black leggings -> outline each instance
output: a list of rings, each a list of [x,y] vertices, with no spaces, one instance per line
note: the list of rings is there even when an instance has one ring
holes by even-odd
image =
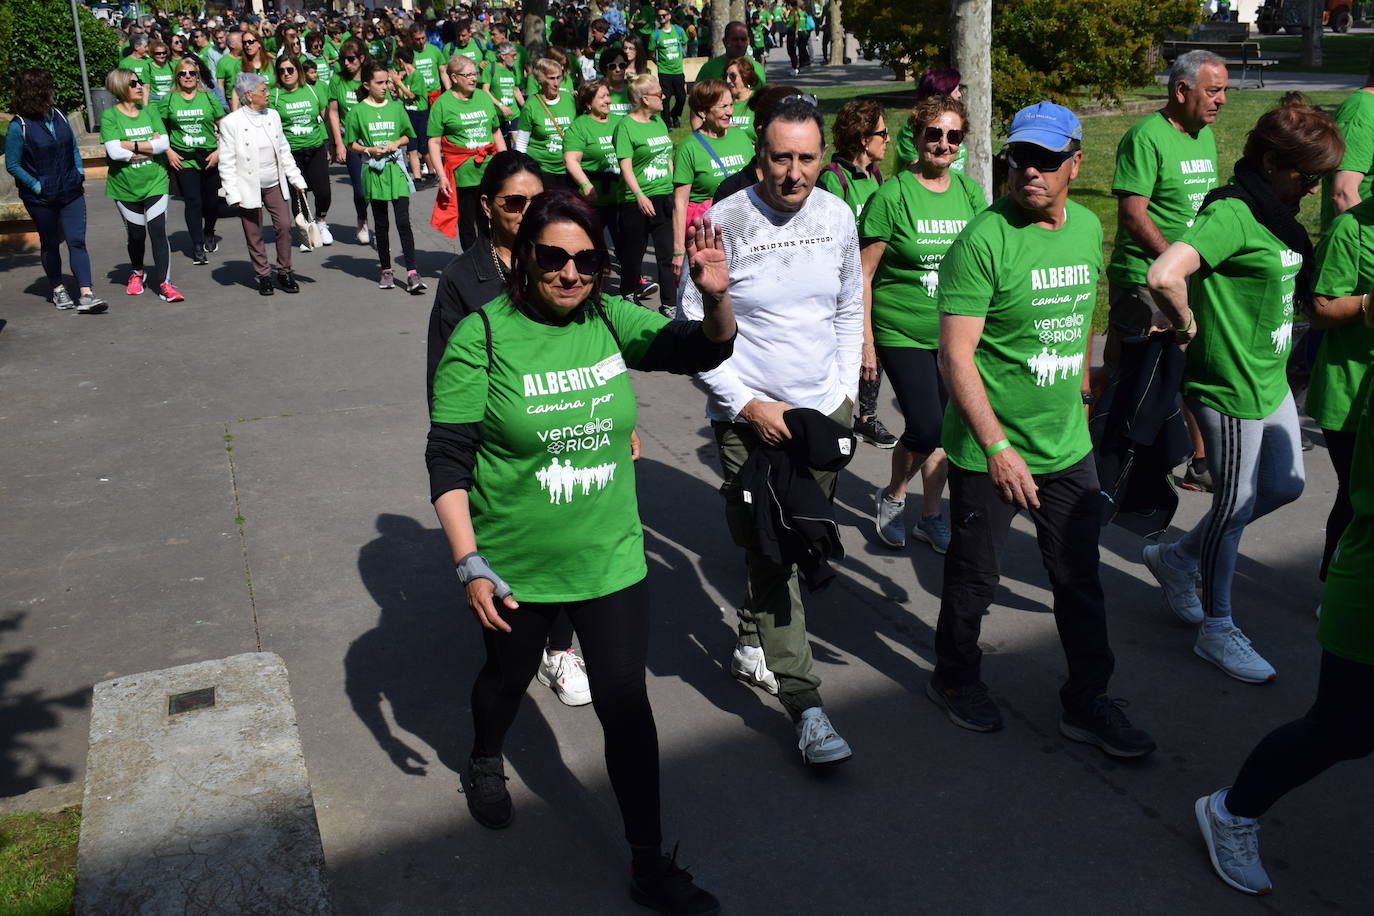
[[[199,169],[184,167],[179,170],[169,170],[179,195],[183,200],[186,225],[194,248],[204,247],[205,236],[213,234],[217,222],[218,214],[220,179],[217,168],[204,168],[203,160]]]
[[[943,418],[947,394],[937,366],[938,351],[912,347],[878,346],[877,353],[881,366],[885,369],[890,380],[905,422],[905,428],[900,437],[900,445],[914,454],[928,455],[940,446]]]
[[[685,74],[666,74],[659,72],[658,79],[660,89],[663,94],[663,113],[666,119],[671,121],[670,126],[674,126],[679,121],[686,102]]]
[[[1273,730],[1250,752],[1224,802],[1232,814],[1253,818],[1261,816],[1286,793],[1316,777],[1337,762],[1362,758],[1374,753],[1374,666],[1365,665],[1323,651],[1316,700],[1305,716]]]
[[[361,155],[349,149],[346,153],[346,165],[352,190],[357,223],[365,224],[367,220],[367,202],[364,196],[364,189],[362,171],[364,167]]]
[[[466,251],[475,243],[477,235],[477,221],[479,212],[479,185],[456,188],[458,211],[458,227],[459,239],[462,250]]]
[[[390,223],[387,204],[391,204],[396,217],[397,232],[401,243],[403,263],[408,270],[414,270],[416,266],[414,239],[410,221],[408,197],[399,197],[389,202],[385,200],[371,200],[371,209],[373,220],[373,238],[376,244],[380,265],[383,270],[391,269],[392,265],[390,245]]]
[[[565,651],[571,648],[574,634],[571,620],[567,614],[563,613],[558,615],[551,627],[547,641],[547,649],[557,651]]]
[[[126,228],[128,254],[134,270],[144,270],[145,244],[150,240],[152,245],[153,269],[145,278],[144,286],[156,292],[160,290],[161,284],[169,280],[170,262],[170,250],[166,228],[166,213],[169,199],[166,193],[137,202],[115,201]]]
[[[674,203],[671,195],[658,195],[650,198],[655,210],[653,217],[642,213],[637,202],[620,203],[618,210],[619,236],[615,243],[621,266],[620,295],[627,296],[637,290],[642,272],[642,263],[651,237],[653,242],[658,272],[660,302],[666,306],[676,303],[676,278],[672,268],[673,237],[672,220]]]
[[[594,709],[602,726],[608,774],[624,820],[627,840],[633,846],[658,848],[661,843],[658,747],[656,729],[645,685],[645,671],[649,625],[648,588],[644,580],[606,596],[583,601],[560,603],[523,602],[517,611],[502,610],[502,616],[513,629],[508,634],[482,629],[487,657],[473,687],[471,698],[474,720],[473,756],[496,756],[502,754],[503,741],[537,668],[554,619],[564,612],[571,619],[586,659]]]
[[[328,170],[327,146],[323,144],[316,147],[294,150],[292,154],[299,170],[314,198],[314,218],[319,221],[325,221],[332,201],[332,190]],[[299,198],[294,194],[291,194],[293,216],[299,213]]]
[[[1325,581],[1330,563],[1341,536],[1353,518],[1353,508],[1350,496],[1350,480],[1356,440],[1356,433],[1322,429],[1328,452],[1337,477],[1338,487],[1326,524],[1325,541],[1319,576],[1321,580]]]

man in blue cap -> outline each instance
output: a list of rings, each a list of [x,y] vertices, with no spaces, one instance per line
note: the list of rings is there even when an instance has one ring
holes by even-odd
[[[941,319],[939,363],[950,398],[943,425],[943,443],[949,457],[952,531],[935,642],[937,661],[926,693],[956,725],[976,731],[995,731],[1003,725],[1000,713],[980,678],[979,628],[998,584],[1001,555],[1013,517],[1024,509],[1034,522],[1042,559],[1052,586],[1055,621],[1068,664],[1068,678],[1061,691],[1060,733],[1119,757],[1141,757],[1156,748],[1148,733],[1133,727],[1106,689],[1113,670],[1099,570],[1100,494],[1084,410],[1089,395],[1087,363],[1098,277],[1102,269],[1102,228],[1090,210],[1068,200],[1069,185],[1080,169],[1082,127],[1072,110],[1042,101],[1016,113],[1008,135],[1009,192],[969,222],[941,263],[938,303]]]

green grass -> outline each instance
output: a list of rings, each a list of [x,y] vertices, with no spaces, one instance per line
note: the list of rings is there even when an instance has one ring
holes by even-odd
[[[75,880],[80,818],[80,807],[72,807],[56,813],[25,813],[0,817],[0,911],[11,916],[52,916],[71,913]]]
[[[1367,71],[1371,45],[1374,41],[1374,33],[1339,34],[1326,31],[1322,38],[1323,63],[1318,71],[1328,73],[1365,75]],[[1267,52],[1293,52],[1296,56],[1301,50],[1302,37],[1295,35],[1259,36],[1262,48]],[[1278,63],[1268,68],[1267,73],[1286,72],[1305,72],[1315,68],[1302,66],[1299,56],[1281,58]]]

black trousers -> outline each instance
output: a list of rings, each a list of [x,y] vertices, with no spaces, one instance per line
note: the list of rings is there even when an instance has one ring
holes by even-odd
[[[1259,818],[1286,793],[1306,783],[1336,763],[1363,758],[1374,752],[1374,667],[1322,651],[1316,702],[1303,717],[1280,727],[1265,737],[1249,754],[1226,797],[1226,806],[1233,814]]]
[[[409,197],[399,197],[389,202],[384,200],[374,200],[370,202],[373,221],[373,237],[375,242],[381,268],[385,270],[392,268],[390,241],[390,221],[387,206],[390,203],[395,214],[397,232],[402,246],[402,260],[408,271],[416,268],[415,246],[409,211]]]
[[[674,203],[671,195],[658,195],[650,198],[655,210],[654,216],[648,216],[641,211],[637,202],[621,203],[618,208],[618,226],[619,236],[616,241],[616,252],[621,262],[620,294],[627,297],[637,289],[642,271],[642,263],[651,238],[653,242],[660,286],[659,297],[663,306],[676,304],[676,277],[672,269],[673,236],[672,225]]]
[[[201,168],[185,168],[169,171],[178,193],[183,200],[185,221],[194,248],[204,247],[205,236],[213,234],[217,223],[219,202],[220,176],[217,168],[204,168],[204,159]]]
[[[885,367],[904,419],[905,427],[900,437],[900,444],[912,453],[928,455],[940,446],[943,417],[948,396],[938,369],[938,351],[912,347],[879,346],[877,350],[880,366]]]
[[[1100,494],[1096,470],[1091,453],[1072,466],[1054,473],[1034,475],[1041,507],[1028,512],[1036,527],[1038,547],[1053,590],[1055,623],[1068,664],[1069,676],[1059,695],[1066,709],[1083,709],[1107,687],[1115,662],[1108,641],[1104,597],[1099,575]],[[945,560],[943,593],[936,631],[936,674],[947,687],[968,686],[979,680],[982,653],[978,646],[982,618],[993,598],[999,580],[1001,556],[1016,508],[1003,502],[987,473],[967,471],[951,464],[949,481],[953,537]]]
[[[482,629],[487,657],[471,692],[475,736],[473,756],[500,756],[504,740],[537,668],[555,618],[566,613],[576,631],[586,660],[595,711],[603,729],[607,769],[631,845],[658,848],[661,843],[659,758],[656,729],[644,681],[649,629],[649,599],[646,581],[605,596],[578,602],[554,603],[523,602],[517,611],[502,610],[502,616],[512,628],[509,634]]]
[[[314,209],[313,216],[320,221],[325,221],[332,202],[332,189],[328,171],[329,164],[326,143],[316,147],[293,150],[292,155],[314,199]],[[291,194],[293,215],[299,213],[299,198]]]
[[[475,243],[477,235],[477,221],[480,210],[479,197],[479,186],[474,186],[456,188],[458,211],[458,227],[459,239],[462,250],[466,251]]]
[[[1350,482],[1356,439],[1355,432],[1344,432],[1322,429],[1331,461],[1337,477],[1338,487],[1326,525],[1325,540],[1319,576],[1324,582],[1330,563],[1341,536],[1353,518],[1353,508],[1350,496]]]
[[[666,74],[659,72],[658,77],[660,88],[663,93],[664,115],[669,127],[677,126],[686,103],[685,75],[681,73],[675,74]]]

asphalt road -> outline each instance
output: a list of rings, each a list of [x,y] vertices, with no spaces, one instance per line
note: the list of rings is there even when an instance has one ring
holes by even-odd
[[[338,912],[350,914],[640,912],[624,895],[625,857],[591,708],[567,709],[536,684],[508,742],[516,823],[496,834],[472,822],[455,788],[471,737],[468,692],[480,655],[479,630],[464,609],[427,496],[423,356],[430,299],[376,289],[374,253],[340,226],[333,247],[295,257],[303,293],[259,298],[235,221],[209,267],[190,265],[179,203],[172,206],[180,304],[124,296],[123,236],[113,206],[91,191],[91,250],[110,314],[82,317],[47,305],[36,254],[4,260],[0,326],[0,796],[83,778],[90,686],[103,678],[265,648],[287,659]],[[1280,673],[1271,686],[1236,683],[1191,654],[1191,632],[1163,609],[1132,534],[1104,529],[1102,573],[1119,665],[1113,687],[1160,745],[1147,761],[1123,765],[1057,735],[1057,689],[1064,670],[1030,526],[1017,520],[1000,591],[984,626],[985,677],[1008,719],[1005,731],[987,736],[956,730],[921,693],[931,664],[942,562],[923,545],[893,553],[874,540],[870,498],[889,456],[865,445],[840,480],[836,507],[849,553],[837,584],[806,602],[828,711],[856,751],[852,762],[821,779],[801,766],[790,725],[774,700],[733,682],[726,671],[744,568],[725,531],[701,393],[684,377],[636,375],[645,453],[637,471],[655,607],[649,678],[662,744],[666,835],[699,880],[737,913],[1092,913],[1367,912],[1373,891],[1368,763],[1349,764],[1285,799],[1265,822],[1263,845],[1277,891],[1252,904],[1212,876],[1193,822],[1192,800],[1229,781],[1248,750],[1269,728],[1303,712],[1313,696],[1318,650],[1313,638],[1317,555],[1335,482],[1322,446],[1308,453],[1305,497],[1246,531],[1236,585],[1237,620]],[[432,279],[451,255],[451,243],[425,225],[430,190],[414,206],[423,273]],[[1178,524],[1192,524],[1207,498],[1185,493]]]

